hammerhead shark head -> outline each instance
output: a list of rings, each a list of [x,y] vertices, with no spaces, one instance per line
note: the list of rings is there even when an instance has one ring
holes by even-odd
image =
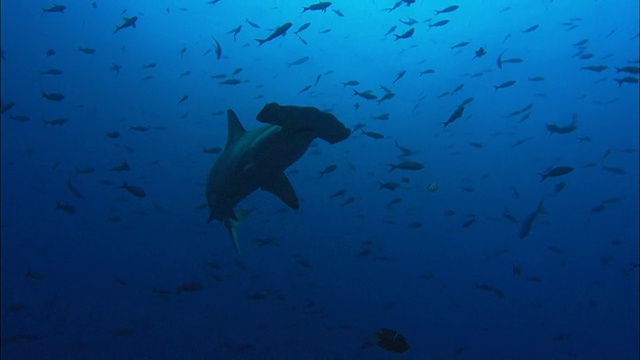
[[[301,157],[314,139],[319,138],[332,144],[345,140],[350,136],[350,130],[333,115],[313,107],[283,106],[276,103],[269,103],[257,114],[257,120],[265,125],[249,131],[245,130],[233,110],[227,110],[228,134],[226,146],[211,168],[207,181],[206,194],[210,215],[208,221],[219,220],[229,232],[236,252],[240,253],[236,230],[244,217],[234,211],[235,205],[258,188],[273,194],[294,210],[299,210],[299,200],[284,171]]]

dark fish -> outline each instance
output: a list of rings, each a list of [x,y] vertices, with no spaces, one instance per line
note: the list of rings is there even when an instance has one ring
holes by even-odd
[[[408,170],[415,171],[420,170],[424,168],[424,165],[418,162],[414,161],[404,161],[397,164],[387,164],[390,168],[389,172],[390,172],[396,169]]]
[[[30,121],[30,118],[24,115],[9,115],[9,119],[19,122],[26,122]]]
[[[393,82],[394,84],[406,74],[406,70],[403,70],[399,72],[396,77],[394,81]]]
[[[135,125],[136,126],[131,126],[130,125],[129,130],[132,130],[142,132],[146,132],[150,130],[151,129],[149,126]]]
[[[479,49],[475,51],[475,57],[474,55],[473,59],[482,57],[483,56],[487,54],[486,50],[482,47],[479,48]]]
[[[396,25],[392,26],[385,34],[385,36],[387,36],[395,31],[397,27]]]
[[[8,111],[14,107],[15,106],[15,102],[10,102],[6,103],[2,103],[2,104],[0,107],[0,114],[4,113]],[[44,95],[44,92],[43,93]]]
[[[415,29],[414,28],[410,28],[409,30],[402,34],[401,35],[395,34],[393,35],[396,37],[395,40],[396,41],[399,39],[404,39],[411,38],[415,31]]]
[[[129,171],[131,170],[130,167],[126,161],[123,161],[120,165],[113,167],[110,168],[109,171],[120,171],[118,172],[125,171]]]
[[[91,167],[85,167],[83,168],[77,168],[74,176],[77,175],[86,175],[91,174],[95,172],[95,168]]]
[[[386,100],[389,100],[395,96],[395,93],[389,92],[388,92],[384,94],[383,97],[378,100],[377,101],[378,104]]]
[[[319,11],[326,12],[326,9],[333,3],[329,2],[318,2],[320,3],[313,4],[307,7],[303,7],[303,9],[302,13],[303,13],[309,10],[314,11]]]
[[[386,189],[392,191],[393,191],[400,186],[400,184],[395,182],[390,182],[382,183],[384,182],[379,182],[379,189]]]
[[[128,185],[126,181],[118,188],[126,190],[133,195],[140,198],[144,198],[146,195],[144,190],[140,187],[132,185]]]
[[[565,187],[565,182],[558,182],[554,187],[554,191],[557,193],[561,192]]]
[[[445,25],[449,23],[449,20],[442,20],[437,22],[433,24],[431,24],[430,23],[429,28],[436,27],[440,27]]]
[[[56,201],[55,203],[56,205],[56,210],[61,210],[66,213],[70,215],[72,215],[76,213],[75,207],[72,205],[68,203],[60,203]]]
[[[505,209],[501,215],[509,221],[513,223],[517,223],[518,222],[517,218],[510,213],[508,209]]]
[[[337,15],[340,17],[344,17],[344,14],[340,11],[335,9],[331,10]]]
[[[353,89],[354,93],[353,95],[357,95],[368,100],[374,100],[378,98],[378,97],[369,90],[368,90],[364,92],[358,92],[357,90]]]
[[[182,77],[187,76],[191,74],[191,71],[186,71],[182,73],[181,72],[179,76]]]
[[[573,167],[569,166],[556,166],[551,168],[544,173],[538,174],[542,177],[541,178],[540,182],[543,182],[546,178],[550,177],[554,177],[561,176],[571,173],[574,169]]]
[[[297,66],[295,65],[300,65],[306,62],[310,59],[307,55],[296,60],[291,63],[288,64],[288,67]]]
[[[294,35],[297,35],[304,30],[308,28],[311,24],[312,23],[308,22],[299,27],[294,33]]]
[[[131,27],[136,28],[136,22],[138,19],[138,17],[136,16],[132,16],[134,17],[128,18],[124,17],[123,19],[124,23],[119,26],[116,26],[116,28],[114,32],[114,34],[118,32],[120,30],[127,27]]]
[[[450,94],[451,95],[452,95],[461,90],[464,86],[464,84],[461,84],[457,86]]]
[[[626,173],[624,169],[618,168],[616,167],[602,166],[602,169],[609,172],[620,175],[624,175]]]
[[[602,212],[606,209],[606,205],[604,204],[600,204],[598,205],[597,205],[592,208],[591,208],[590,212],[594,213],[598,212]]]
[[[42,120],[45,125],[55,125],[57,126],[62,125],[68,122],[68,119],[66,118],[55,118],[57,119],[49,120]]]
[[[222,53],[222,51],[220,43],[216,39],[212,37],[212,38],[214,41],[216,46],[215,47],[215,52],[217,60],[220,60]]]
[[[449,6],[441,10],[435,10],[435,14],[437,15],[441,13],[447,13],[452,12],[458,9],[460,7],[456,5],[451,5],[453,6]]]
[[[112,63],[111,69],[109,70],[116,72],[117,76],[118,75],[120,74],[120,70],[122,66],[115,63]]]
[[[48,94],[43,91],[41,91],[41,97],[51,101],[61,101],[65,98],[64,95],[57,93],[48,93]]]
[[[625,73],[634,74],[639,74],[640,72],[640,67],[636,66],[626,66],[621,68],[615,67],[614,68],[616,69],[616,73],[625,72]]]
[[[143,64],[143,69],[155,68],[158,65],[155,63],[150,63],[146,64]]]
[[[51,68],[53,69],[48,69],[43,71],[39,71],[40,74],[43,75],[58,75],[63,74],[63,71],[58,69],[55,69]]]
[[[463,113],[465,108],[464,106],[460,106],[456,108],[456,109],[452,114],[447,121],[443,123],[445,128],[450,124],[452,123],[462,116]]]
[[[430,74],[435,73],[435,70],[431,69],[428,69],[424,70],[420,72],[420,76],[424,75],[425,74]]]
[[[237,34],[241,31],[242,25],[240,25],[235,28],[227,32],[227,34],[233,34],[234,42],[236,39]]]
[[[180,53],[181,59],[185,53],[186,53],[187,49],[185,46],[184,48],[182,48]]]
[[[328,174],[335,171],[337,169],[337,165],[333,164],[332,164],[330,165],[329,165],[319,173],[320,178],[321,177],[326,174]]]
[[[612,79],[618,83],[619,87],[624,83],[634,84],[638,84],[639,81],[638,78],[636,78],[631,76],[627,76],[621,79]]]
[[[543,81],[544,79],[544,77],[540,76],[536,76],[534,77],[528,78],[529,81],[537,82],[539,81]]]
[[[70,192],[76,197],[80,199],[84,199],[84,195],[71,183],[71,179],[66,180],[66,184]]]
[[[308,85],[306,86],[299,91],[298,94],[304,93],[305,92],[312,88],[312,85]]]
[[[590,39],[585,39],[581,40],[577,42],[572,44],[572,46],[577,47],[579,47],[587,44],[589,40]]]
[[[228,79],[221,82],[219,83],[222,85],[236,85],[241,83],[241,81],[237,79]]]
[[[607,65],[596,65],[594,66],[585,66],[581,67],[581,70],[587,70],[595,72],[601,72],[609,68]]]
[[[531,32],[536,30],[539,26],[537,23],[536,25],[534,25],[522,31],[524,33],[526,33]]]
[[[254,39],[259,42],[259,46],[278,37],[286,34],[286,31],[293,25],[289,22],[287,22],[279,27],[271,34],[268,37],[264,39]]]
[[[188,95],[184,95],[184,97],[183,95],[177,103],[177,105],[178,105],[187,100],[189,97]]]
[[[398,332],[394,330],[388,329],[383,328],[376,332],[375,337],[377,345],[382,348],[395,353],[402,353],[406,352],[409,348],[408,342],[404,336]]]
[[[511,81],[507,81],[499,85],[495,86],[494,87],[496,91],[499,89],[507,88],[508,87],[512,86],[517,82],[514,80],[509,80]]]
[[[381,134],[376,132],[371,131],[367,131],[361,130],[362,134],[363,134],[374,139],[383,139],[384,137],[385,136]]]
[[[52,56],[56,54],[56,51],[53,49],[48,49],[46,52],[46,56],[48,57]]]
[[[519,238],[522,239],[526,238],[530,232],[533,224],[533,222],[537,216],[541,213],[545,213],[544,207],[543,206],[544,200],[541,200],[536,210],[532,213],[524,220],[520,230],[519,233]]]
[[[177,293],[178,295],[184,292],[195,292],[201,290],[203,287],[201,282],[187,282],[180,285],[177,289]]]
[[[569,125],[561,126],[554,124],[546,124],[546,128],[549,132],[550,136],[554,134],[568,134],[576,130],[577,128],[577,115],[573,114],[571,123]]]
[[[209,148],[203,147],[202,150],[203,153],[210,154],[217,154],[221,152],[223,150],[219,147],[213,147]]]
[[[360,82],[359,81],[351,80],[349,81],[341,83],[343,84],[343,88],[347,86],[356,86],[360,84]]]
[[[452,49],[464,47],[470,44],[470,42],[466,41],[462,41],[464,42],[461,42],[457,44],[450,47],[450,49]]]
[[[78,50],[86,54],[91,55],[95,54],[95,49],[89,48],[84,48],[80,46],[79,45]]]
[[[245,21],[251,26],[255,28],[259,28],[261,27],[257,24],[251,21],[246,18],[245,17]]]
[[[345,193],[346,195],[347,190],[345,189],[341,189],[330,195],[330,199],[337,198],[335,197],[340,197],[344,196]]]
[[[64,11],[66,8],[66,6],[62,5],[53,4],[53,6],[49,8],[43,8],[42,11],[43,13],[48,12],[53,13],[57,12],[60,13],[64,13]]]

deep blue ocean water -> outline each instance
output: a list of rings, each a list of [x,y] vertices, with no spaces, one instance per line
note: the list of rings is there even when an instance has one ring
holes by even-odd
[[[336,0],[324,11],[308,9],[312,1],[66,1],[64,12],[42,12],[53,7],[49,1],[2,1],[2,239],[1,354],[3,359],[638,359],[638,1],[448,1]],[[216,221],[207,224],[205,186],[210,167],[219,155],[203,151],[225,146],[227,135],[226,109],[234,109],[247,131],[259,126],[255,116],[268,103],[315,107],[333,114],[354,132],[349,139],[332,145],[318,139],[286,173],[300,200],[300,211],[293,211],[271,194],[258,190],[239,203],[235,210],[252,210],[239,229],[240,255],[235,252],[225,228]],[[410,348],[400,355],[376,345],[376,332],[386,327],[404,335]],[[412,160],[425,166],[420,170],[391,170],[388,165]],[[286,35],[258,44],[287,21],[292,24]],[[124,181],[145,190],[143,199],[120,187]],[[573,170],[541,181],[541,175],[565,165]],[[114,28],[136,15],[136,27]],[[378,96],[371,101],[354,94],[354,90]],[[62,101],[44,98],[42,93],[64,95]],[[328,165],[338,165],[335,171],[319,176]],[[467,101],[459,119],[452,115]],[[113,170],[126,161],[129,171]],[[395,96],[379,102],[387,91]]]

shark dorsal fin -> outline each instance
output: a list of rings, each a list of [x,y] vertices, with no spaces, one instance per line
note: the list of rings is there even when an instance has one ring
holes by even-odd
[[[229,109],[227,110],[228,130],[228,136],[226,145],[225,149],[235,142],[246,133],[246,131],[240,122],[237,116],[233,110]]]

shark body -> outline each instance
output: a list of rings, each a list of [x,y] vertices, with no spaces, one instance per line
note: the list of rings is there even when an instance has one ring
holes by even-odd
[[[240,220],[234,210],[235,205],[257,189],[265,190],[275,195],[293,210],[299,210],[299,200],[284,171],[301,157],[314,139],[320,138],[332,144],[349,138],[350,132],[335,116],[313,107],[283,106],[276,103],[268,103],[257,116],[258,121],[267,124],[249,131],[245,130],[233,110],[227,110],[228,128],[228,138],[225,148],[212,167],[207,180],[206,194],[210,215],[208,221],[219,220],[229,232],[235,249],[239,254],[237,231]]]

